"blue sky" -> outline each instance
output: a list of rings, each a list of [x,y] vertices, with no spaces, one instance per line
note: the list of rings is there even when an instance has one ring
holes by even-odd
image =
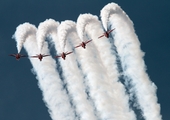
[[[15,31],[17,26],[25,22],[29,22],[34,25],[38,26],[39,23],[44,21],[49,18],[55,19],[57,21],[71,20],[76,21],[79,14],[86,13],[90,13],[98,16],[100,15],[100,11],[107,3],[114,2],[120,5],[122,8],[128,15],[133,22],[136,33],[141,43],[141,48],[145,53],[144,61],[147,67],[147,71],[152,81],[156,84],[157,88],[158,101],[161,105],[161,113],[164,120],[170,120],[170,115],[169,113],[170,109],[170,105],[169,101],[170,97],[170,90],[169,86],[170,82],[170,72],[169,74],[170,63],[169,61],[170,57],[169,50],[170,52],[169,41],[169,31],[170,26],[169,22],[170,16],[170,11],[169,6],[170,2],[167,1],[151,0],[148,2],[147,0],[139,1],[131,1],[117,0],[113,1],[109,0],[101,0],[100,2],[97,0],[90,1],[90,0],[85,1],[81,0],[73,0],[72,2],[67,0],[49,0],[48,2],[39,0],[34,1],[16,0],[5,0],[0,2],[0,57],[1,55],[0,64],[0,120],[51,120],[48,113],[47,109],[42,99],[42,93],[38,87],[36,78],[31,72],[32,67],[28,59],[21,59],[20,61],[16,61],[8,56],[8,54],[17,52],[16,46],[16,42],[11,38]],[[25,53],[24,49],[22,49],[22,53]]]

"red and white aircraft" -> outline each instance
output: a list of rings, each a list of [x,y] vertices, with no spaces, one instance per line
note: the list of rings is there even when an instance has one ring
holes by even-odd
[[[93,40],[89,40],[85,42],[83,42],[74,48],[83,47],[85,49],[86,48],[86,44],[92,41]]]
[[[103,33],[104,34],[98,37],[99,38],[104,37],[104,36],[108,38],[109,38],[109,35],[115,28],[114,29],[106,31],[107,32]]]
[[[33,58],[38,58],[41,62],[43,58],[44,57],[49,56],[51,55],[38,54],[40,55],[33,56],[29,56]]]
[[[62,57],[65,61],[66,55],[73,53],[74,52],[62,52],[64,53],[60,53],[62,54],[58,56],[54,56],[57,58]]]
[[[10,54],[9,56],[15,57],[16,59],[17,60],[18,60],[22,57],[29,57],[26,55],[22,55],[19,53],[15,54]]]

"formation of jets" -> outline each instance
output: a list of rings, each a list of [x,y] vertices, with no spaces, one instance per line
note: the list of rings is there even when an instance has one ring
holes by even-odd
[[[61,55],[55,56],[55,58],[59,58],[60,56],[64,61],[66,58],[66,56],[74,52],[72,51],[70,52],[63,52],[60,54]],[[15,54],[12,54],[8,55],[16,58],[16,60],[18,60],[22,57],[28,57],[27,55],[23,55],[19,53]],[[109,34],[116,28],[109,30],[104,32],[102,35],[98,37],[98,39],[105,36],[107,38],[109,38]],[[31,56],[29,57],[33,58],[38,58],[41,62],[44,56],[45,57],[50,56],[51,55],[40,54],[39,55]],[[86,48],[86,44],[87,44],[92,41],[92,39],[84,42],[83,42],[75,47],[73,48],[83,47],[85,49]]]

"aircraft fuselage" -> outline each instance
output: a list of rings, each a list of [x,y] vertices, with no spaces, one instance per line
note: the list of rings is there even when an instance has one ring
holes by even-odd
[[[16,56],[15,56],[17,60],[19,60],[21,56],[19,55],[21,54],[16,54]]]
[[[105,37],[109,38],[109,34],[110,33],[106,32],[104,34]]]
[[[82,44],[82,46],[85,50],[86,45],[83,41]]]
[[[67,55],[63,52],[61,56],[65,61],[66,56]]]
[[[40,54],[38,58],[40,59],[41,62],[43,57],[41,54]]]

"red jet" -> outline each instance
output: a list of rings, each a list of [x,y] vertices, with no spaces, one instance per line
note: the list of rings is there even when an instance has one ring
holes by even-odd
[[[29,56],[33,58],[38,58],[41,62],[43,58],[44,57],[49,56],[51,55],[46,55],[42,54],[44,55],[40,54],[35,56]]]
[[[89,40],[85,42],[83,42],[79,45],[74,48],[80,47],[83,47],[85,49],[86,48],[86,44],[92,41],[93,40]]]
[[[67,53],[63,52],[60,56],[54,56],[57,58],[62,57],[65,61],[66,55],[73,53],[74,52],[65,52]]]
[[[106,31],[107,32],[103,33],[104,34],[98,37],[99,38],[104,37],[104,36],[108,38],[109,38],[109,35],[115,28],[114,29]]]
[[[16,59],[17,60],[18,60],[22,57],[27,57],[29,56],[19,54],[19,53],[15,54],[10,54],[9,56],[15,57]]]

